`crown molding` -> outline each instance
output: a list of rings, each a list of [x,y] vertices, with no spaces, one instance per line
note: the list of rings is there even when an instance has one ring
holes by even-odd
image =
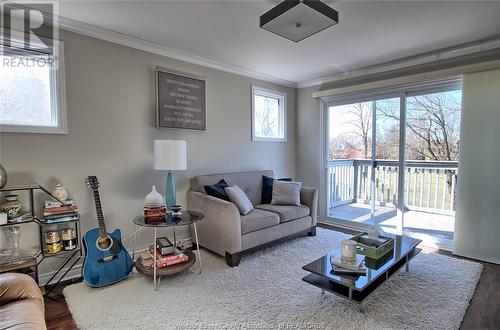
[[[157,43],[142,39],[126,34],[85,23],[75,20],[59,16],[58,21],[59,28],[68,31],[84,35],[98,39],[118,44],[159,55],[218,70],[281,85],[293,88],[297,88],[297,83],[292,81],[282,79],[239,67],[185,52],[173,49]]]
[[[404,69],[414,66],[430,64],[436,62],[460,57],[470,55],[483,53],[500,48],[500,37],[496,38],[480,41],[443,49],[436,51],[393,61],[373,66],[358,69],[350,72],[334,74],[320,78],[299,82],[297,84],[297,88],[303,88],[322,85],[324,84],[372,75]]]

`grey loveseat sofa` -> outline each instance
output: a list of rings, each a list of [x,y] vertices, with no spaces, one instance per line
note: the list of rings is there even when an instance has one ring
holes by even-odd
[[[263,175],[274,177],[272,170],[195,176],[190,179],[190,189],[187,194],[189,209],[201,212],[205,215],[204,219],[197,224],[199,242],[195,242],[200,246],[225,257],[228,265],[232,267],[239,265],[242,254],[295,236],[304,235],[316,236],[316,226],[318,194],[317,189],[303,187],[300,192],[301,206],[261,205],[261,196]],[[204,185],[214,185],[221,179],[225,179],[229,185],[237,185],[244,191],[255,207],[249,214],[242,216],[234,204],[211,196],[205,193]]]

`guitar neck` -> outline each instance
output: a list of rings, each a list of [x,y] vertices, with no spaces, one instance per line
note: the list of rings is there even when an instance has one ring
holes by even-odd
[[[107,237],[107,233],[104,220],[100,198],[99,193],[97,189],[94,189],[93,192],[94,199],[98,222],[100,237],[103,238]]]

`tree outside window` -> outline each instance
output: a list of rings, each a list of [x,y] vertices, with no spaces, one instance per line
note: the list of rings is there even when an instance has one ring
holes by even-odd
[[[252,141],[286,141],[286,94],[272,91],[253,86],[252,87]]]

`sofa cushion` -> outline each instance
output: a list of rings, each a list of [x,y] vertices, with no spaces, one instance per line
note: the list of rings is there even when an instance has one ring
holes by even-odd
[[[225,188],[229,187],[228,186],[228,185],[224,179],[221,179],[220,181],[213,185],[204,185],[204,189],[207,194],[214,197],[225,200],[226,201],[230,201],[229,197],[225,191]]]
[[[263,204],[255,206],[255,209],[264,210],[268,211],[273,212],[279,215],[280,221],[281,223],[289,221],[294,220],[310,215],[310,208],[304,205],[299,206],[279,205]]]
[[[230,187],[226,187],[225,190],[231,202],[235,204],[242,215],[246,215],[253,210],[253,205],[241,188],[240,188],[236,185]]]
[[[302,182],[290,182],[276,181],[273,185],[272,199],[271,204],[276,205],[290,205],[299,206],[301,205],[300,200],[300,193]]]
[[[241,233],[244,234],[277,225],[280,223],[280,218],[278,214],[264,210],[255,209],[246,215],[242,215],[240,219],[241,219]]]
[[[273,184],[276,179],[263,175],[263,181],[262,190],[261,203],[259,204],[270,204],[272,199]],[[280,181],[292,181],[292,179],[287,177],[288,178],[282,178],[276,180]]]

